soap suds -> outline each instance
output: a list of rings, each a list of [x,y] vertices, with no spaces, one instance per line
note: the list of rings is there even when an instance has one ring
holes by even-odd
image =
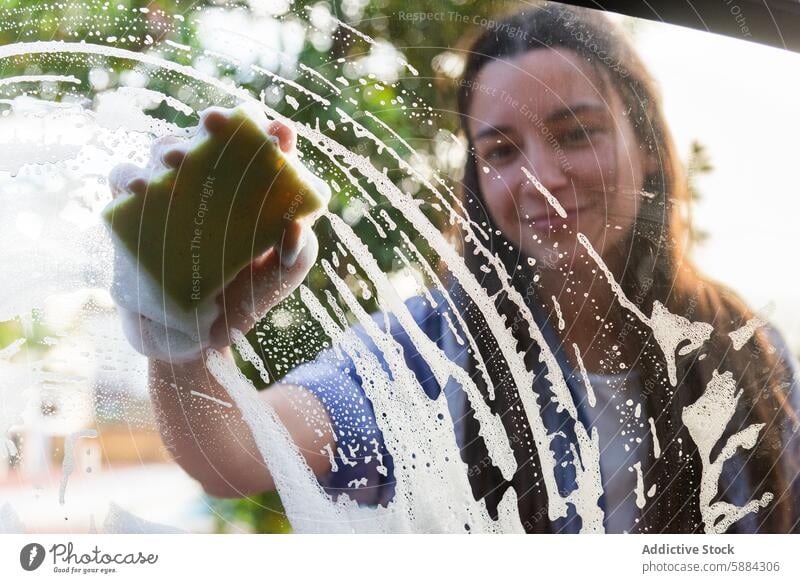
[[[217,398],[202,392],[194,390],[190,390],[190,394],[197,397],[216,403],[227,408],[231,408],[232,404],[226,401]]]
[[[15,84],[15,83],[32,82],[38,83],[41,82],[48,82],[55,83],[62,82],[80,85],[81,83],[80,79],[72,75],[22,75],[18,76],[13,76],[0,79],[0,86]]]
[[[655,458],[659,458],[661,453],[659,440],[657,434],[655,422],[653,417],[649,417],[648,420],[650,427],[651,438],[653,443],[653,454]]]
[[[69,477],[74,472],[74,450],[77,440],[83,438],[95,438],[99,435],[95,429],[88,429],[71,433],[66,437],[64,447],[64,455],[62,463],[62,473],[59,490],[59,503],[64,506],[65,500],[65,494]]]
[[[745,325],[736,330],[733,331],[728,334],[731,339],[733,346],[735,350],[740,350],[744,345],[753,335],[757,329],[767,324],[767,322],[757,317],[754,317],[747,321]]]
[[[765,424],[753,424],[729,437],[715,460],[711,461],[711,452],[720,440],[728,424],[734,416],[741,392],[736,390],[736,383],[731,372],[720,374],[715,370],[712,378],[708,383],[705,391],[695,403],[684,408],[682,416],[683,422],[697,446],[702,462],[702,472],[699,501],[706,534],[722,534],[734,523],[746,515],[767,506],[773,499],[773,494],[765,491],[759,499],[750,501],[741,507],[720,501],[712,502],[717,495],[724,463],[735,455],[738,449],[751,450],[756,444],[758,435]]]
[[[551,296],[554,308],[556,312],[558,323],[558,330],[563,331],[565,327],[565,323],[563,317],[562,310],[561,312],[561,307],[555,295]]]
[[[635,489],[636,499],[636,504],[639,509],[643,509],[646,503],[646,499],[644,493],[644,484],[641,466],[641,461],[637,461],[633,466],[633,468],[636,473],[636,485]]]
[[[25,528],[12,506],[8,503],[4,503],[0,508],[0,534],[25,534]]]
[[[609,269],[600,256],[583,233],[578,233],[578,239],[598,266],[603,272],[608,282],[622,306],[629,310],[643,323],[652,329],[654,338],[663,352],[667,365],[669,381],[673,387],[677,385],[676,351],[678,346],[685,342],[689,342],[678,351],[678,355],[684,356],[701,347],[710,337],[714,326],[703,322],[691,322],[686,318],[672,313],[658,300],[653,301],[652,317],[648,317],[634,304],[629,300]]]
[[[528,169],[523,166],[521,169],[528,179],[534,186],[545,198],[561,218],[567,218],[567,213],[557,199],[549,191]]]
[[[575,352],[576,359],[578,363],[582,379],[587,392],[587,396],[588,402],[591,407],[595,407],[596,403],[596,397],[579,349],[578,345],[573,342],[573,349]]]

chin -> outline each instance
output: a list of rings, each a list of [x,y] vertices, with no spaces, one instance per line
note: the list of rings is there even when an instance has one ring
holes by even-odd
[[[580,251],[578,243],[574,240],[568,240],[560,243],[557,248],[553,248],[551,244],[546,243],[533,249],[523,250],[525,256],[535,259],[534,269],[538,268],[544,270],[568,270],[580,260]]]

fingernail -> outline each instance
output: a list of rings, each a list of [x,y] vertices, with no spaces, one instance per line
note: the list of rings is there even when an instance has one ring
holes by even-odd
[[[227,116],[220,108],[212,107],[202,112],[203,117],[202,122],[207,131],[213,134],[219,132],[224,126],[227,121]]]
[[[168,150],[161,155],[161,161],[164,166],[171,167],[177,167],[181,165],[186,155],[186,152],[179,148],[174,148]]]
[[[292,268],[296,263],[303,246],[299,245],[295,245],[290,249],[284,249],[282,246],[280,253],[280,257],[282,265],[287,268]]]
[[[139,195],[144,195],[147,190],[148,184],[147,180],[141,177],[136,177],[129,182],[126,186],[126,190],[131,193]]]
[[[287,268],[291,268],[295,265],[304,246],[306,241],[306,234],[304,228],[299,235],[297,242],[293,245],[282,245],[280,251],[280,256],[282,265]]]

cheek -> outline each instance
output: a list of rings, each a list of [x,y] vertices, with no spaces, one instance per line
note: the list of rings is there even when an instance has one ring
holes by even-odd
[[[611,184],[616,180],[615,176],[618,165],[615,149],[610,140],[602,140],[595,143],[593,147],[582,148],[572,153],[569,158],[570,174],[576,185],[581,184],[592,187],[593,190],[600,186]]]
[[[620,171],[614,182],[614,192],[609,196],[610,200],[609,206],[613,206],[618,223],[623,227],[628,227],[634,223],[638,214],[644,186],[644,163],[637,152],[625,152],[621,153]]]
[[[486,174],[479,170],[480,174],[479,180],[479,184],[486,208],[484,209],[489,215],[495,223],[502,227],[506,227],[510,221],[518,221],[518,214],[516,200],[511,185],[505,177],[493,170]]]
[[[599,208],[607,209],[614,218],[632,221],[637,214],[640,193],[644,185],[642,163],[638,152],[625,151],[625,144],[630,141],[621,139],[615,140],[610,137],[596,141],[593,148],[585,148],[573,154],[570,159],[571,170],[570,175],[578,196],[592,197],[594,202],[599,202]]]
[[[639,208],[637,197],[631,194],[618,193],[616,196],[610,197],[608,208],[609,206],[610,224],[612,229],[618,227],[625,231],[635,222]]]

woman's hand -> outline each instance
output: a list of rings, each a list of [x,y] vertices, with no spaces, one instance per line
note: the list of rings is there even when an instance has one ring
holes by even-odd
[[[288,222],[278,244],[253,260],[250,265],[241,270],[216,298],[221,313],[211,325],[210,331],[198,331],[200,336],[209,338],[207,345],[199,346],[197,354],[206,347],[222,348],[233,343],[232,329],[246,333],[274,306],[293,292],[305,278],[317,258],[318,244],[308,220]],[[117,165],[111,172],[109,179],[113,196],[145,196],[152,180],[171,168],[179,169],[191,145],[190,140],[168,136],[154,141],[149,162],[145,168],[130,164]],[[173,351],[156,341],[148,343],[148,339],[170,337],[185,341],[180,334],[147,333],[165,326],[141,314],[119,307],[126,329],[127,336],[141,352],[152,358],[165,359],[164,354],[185,353],[184,345]],[[276,140],[283,153],[292,156],[296,144],[296,134],[289,126],[277,121],[265,124],[264,131]],[[213,107],[202,112],[200,122],[206,131],[212,134],[224,128],[226,123],[231,123],[231,109]]]

